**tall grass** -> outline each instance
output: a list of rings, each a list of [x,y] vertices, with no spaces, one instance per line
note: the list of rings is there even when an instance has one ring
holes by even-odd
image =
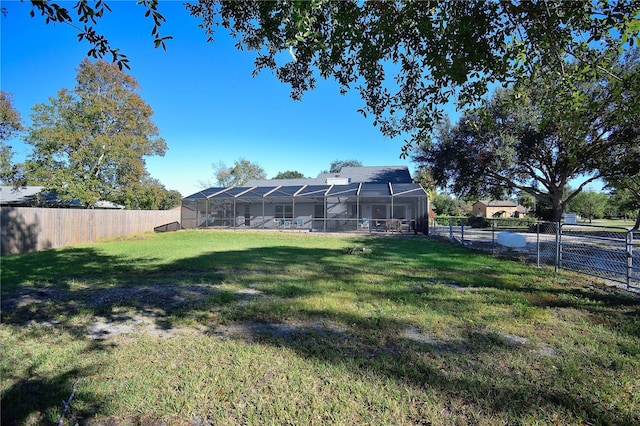
[[[640,424],[640,300],[633,295],[611,290],[590,279],[498,259],[430,239],[345,237],[305,234],[212,231],[147,234],[129,239],[2,258],[2,323],[0,327],[1,359],[2,424],[54,424],[61,415],[61,404],[76,383],[77,392],[65,419],[70,423],[90,420],[95,424],[195,423],[208,421],[219,424],[581,424]]]

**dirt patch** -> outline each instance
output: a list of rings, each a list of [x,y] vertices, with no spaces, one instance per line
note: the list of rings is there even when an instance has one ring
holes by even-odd
[[[173,338],[178,336],[204,334],[206,331],[206,327],[199,326],[181,327],[164,327],[158,322],[156,318],[146,315],[137,314],[117,319],[101,317],[96,317],[87,328],[86,337],[93,340],[105,340],[123,336],[149,335],[161,338]]]

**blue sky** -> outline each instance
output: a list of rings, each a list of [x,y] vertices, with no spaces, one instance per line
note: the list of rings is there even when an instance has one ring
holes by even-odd
[[[301,102],[290,100],[288,86],[281,83],[268,71],[252,78],[254,52],[236,50],[233,39],[221,28],[214,43],[206,43],[206,36],[179,1],[161,2],[159,10],[167,19],[160,32],[175,37],[167,43],[167,50],[155,49],[151,35],[152,21],[143,17],[145,9],[131,1],[110,1],[111,13],[107,13],[96,28],[129,58],[131,69],[128,73],[135,77],[141,87],[139,94],[154,110],[153,118],[168,146],[166,156],[147,158],[147,170],[169,189],[176,189],[186,196],[201,189],[201,181],[214,181],[212,164],[221,161],[229,165],[243,157],[262,166],[270,178],[281,171],[296,170],[313,177],[329,168],[331,161],[355,159],[366,165],[407,165],[412,174],[416,167],[410,160],[400,158],[403,138],[391,139],[383,137],[370,118],[365,118],[356,111],[364,105],[356,92],[341,96],[337,85],[331,81],[320,81],[316,89],[307,93]],[[90,46],[77,40],[77,30],[67,25],[45,25],[42,17],[29,17],[30,4],[16,1],[1,1],[8,14],[1,17],[1,89],[12,93],[15,107],[28,127],[31,108],[38,103],[45,103],[61,89],[74,87],[77,68]],[[16,153],[13,161],[22,161],[29,152],[28,147],[18,140],[8,141]],[[70,8],[72,3],[60,2]]]

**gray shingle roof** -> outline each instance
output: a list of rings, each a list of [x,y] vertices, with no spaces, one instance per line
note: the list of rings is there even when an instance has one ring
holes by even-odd
[[[413,181],[407,167],[405,166],[364,166],[362,167],[344,167],[339,174],[343,177],[349,177],[354,182],[383,183],[391,182],[392,183],[412,183]]]
[[[59,199],[56,193],[45,191],[43,186],[28,186],[16,188],[9,186],[0,186],[0,205],[7,206],[30,206],[38,201],[44,206],[71,207],[84,207],[81,201],[75,200],[65,202]],[[108,201],[99,201],[94,204],[94,208],[103,209],[124,209],[124,206]]]
[[[268,186],[281,185],[285,186],[292,185],[322,185],[327,183],[327,179],[338,178],[347,178],[350,183],[358,183],[362,182],[371,183],[412,183],[413,180],[406,166],[364,166],[360,167],[345,167],[338,173],[320,173],[316,178],[282,179],[250,180],[245,186],[249,187],[258,186]]]
[[[15,188],[11,186],[0,186],[0,204],[5,205],[26,205],[33,201],[36,195],[42,191],[45,188],[41,186],[31,186]]]

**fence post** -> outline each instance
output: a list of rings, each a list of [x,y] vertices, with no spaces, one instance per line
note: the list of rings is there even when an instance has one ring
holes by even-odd
[[[559,269],[560,258],[561,240],[560,242],[561,237],[561,233],[560,229],[561,223],[559,222],[555,222],[554,225],[555,225],[556,241],[555,267],[555,272],[557,273]]]
[[[495,225],[496,221],[494,220],[491,221],[492,227],[492,255],[495,255]]]
[[[464,220],[462,219],[460,219],[461,231],[461,242],[464,246]]]
[[[540,265],[540,224],[538,221],[536,224],[536,252],[537,250],[536,257],[536,264],[539,269]]]
[[[453,218],[450,217],[449,220],[449,237],[450,241],[453,241]]]
[[[631,280],[633,269],[633,231],[628,231],[627,236],[627,261],[626,282],[626,286],[627,290],[631,287]]]

